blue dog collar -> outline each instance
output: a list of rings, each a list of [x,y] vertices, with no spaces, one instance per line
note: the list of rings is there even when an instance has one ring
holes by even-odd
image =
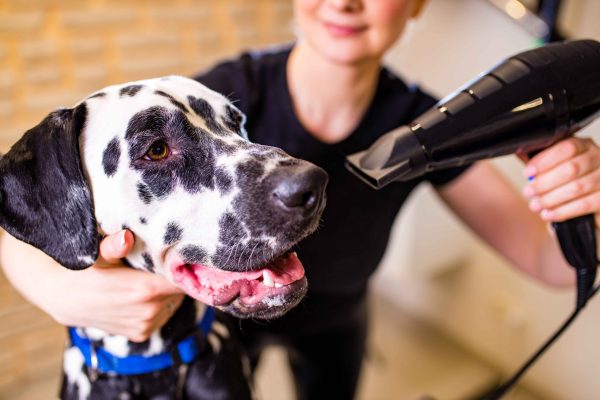
[[[194,333],[178,343],[172,352],[166,352],[150,356],[137,355],[131,355],[124,357],[119,357],[112,354],[101,347],[95,347],[92,341],[85,337],[80,336],[75,328],[70,327],[69,332],[72,344],[79,349],[83,356],[87,367],[95,371],[102,373],[114,373],[120,375],[133,375],[144,374],[157,371],[171,367],[182,363],[187,364],[193,362],[199,354],[199,349]],[[215,310],[211,307],[207,307],[203,317],[198,323],[197,326],[203,334],[207,335],[210,331],[215,318]]]

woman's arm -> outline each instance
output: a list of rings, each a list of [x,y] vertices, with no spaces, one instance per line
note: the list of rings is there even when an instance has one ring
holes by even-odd
[[[107,237],[101,242],[100,249],[101,258],[90,268],[80,271],[72,271],[61,266],[41,251],[14,238],[5,232],[0,235],[0,262],[8,279],[23,296],[50,315],[58,322],[64,325],[94,327],[104,330],[110,333],[124,335],[136,342],[145,341],[153,330],[163,325],[182,301],[183,295],[180,291],[158,275],[132,269],[121,264],[118,260],[131,250],[134,240],[130,231],[123,231]]]
[[[550,285],[565,286],[574,284],[574,271],[563,259],[556,238],[550,232],[546,223],[528,209],[527,204],[506,179],[488,162],[477,163],[456,180],[438,190],[439,194],[449,207],[481,238],[494,248],[511,263],[527,274]]]
[[[525,201],[500,174],[487,161],[476,165],[455,181],[438,190],[442,198],[473,230],[520,269],[542,281],[559,287],[574,283],[574,271],[565,261],[556,238],[548,224],[592,213],[595,217],[597,227],[600,220],[600,149],[591,139],[571,138],[562,141],[541,152],[526,163],[525,174],[534,178],[524,189]]]

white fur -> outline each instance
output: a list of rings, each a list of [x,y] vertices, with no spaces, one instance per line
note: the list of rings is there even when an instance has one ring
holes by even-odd
[[[80,400],[88,399],[91,389],[91,383],[83,371],[84,358],[81,352],[76,347],[72,347],[65,350],[63,358],[63,364],[64,372],[70,384],[74,384],[77,385]]]

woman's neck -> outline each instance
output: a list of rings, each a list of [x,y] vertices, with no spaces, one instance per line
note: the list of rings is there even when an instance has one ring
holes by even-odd
[[[295,113],[305,128],[317,139],[326,143],[337,143],[348,137],[359,124],[372,100],[376,90],[380,67],[379,60],[369,60],[362,63],[349,65],[332,62],[314,51],[307,43],[301,41],[292,49],[287,66],[287,81]]]

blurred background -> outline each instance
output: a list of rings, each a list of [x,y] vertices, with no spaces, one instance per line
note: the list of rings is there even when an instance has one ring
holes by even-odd
[[[361,382],[359,399],[421,399],[428,395],[438,399],[468,399],[487,390],[514,371],[570,313],[574,305],[574,292],[544,288],[514,271],[455,221],[425,186],[417,190],[398,217],[386,257],[372,284],[372,325],[368,358]],[[106,85],[169,74],[190,75],[245,50],[294,40],[291,0],[172,0],[168,2],[153,0],[0,0],[0,147],[3,151],[54,108],[71,105],[86,95]],[[387,63],[402,76],[441,97],[507,56],[551,40],[566,38],[600,38],[600,2],[595,0],[531,1],[501,0],[430,0],[419,20],[409,26],[403,38],[388,55]],[[61,350],[65,339],[64,329],[20,297],[0,274],[0,399],[50,399],[56,396],[60,373]],[[567,333],[533,368],[508,399],[595,399],[600,391],[600,348],[596,341],[600,333],[600,302],[594,299]],[[258,389],[264,399],[291,400],[290,379],[280,349],[269,349],[260,367]],[[511,157],[495,161],[519,189],[524,185],[520,163]],[[580,134],[598,137],[600,124],[596,122]]]

